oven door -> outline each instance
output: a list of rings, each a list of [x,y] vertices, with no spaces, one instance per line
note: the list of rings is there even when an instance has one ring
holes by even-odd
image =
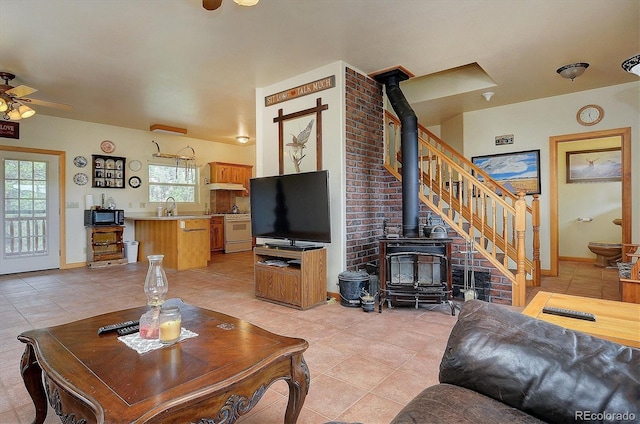
[[[248,251],[252,250],[251,223],[250,216],[225,215],[224,222],[224,229],[225,253],[231,253],[235,252]]]

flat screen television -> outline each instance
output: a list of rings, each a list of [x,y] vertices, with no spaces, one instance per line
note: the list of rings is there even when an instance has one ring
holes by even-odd
[[[256,178],[250,179],[250,195],[252,236],[257,237],[286,240],[286,242],[267,243],[268,246],[301,250],[323,247],[315,243],[331,243],[331,233],[328,170],[318,171]]]

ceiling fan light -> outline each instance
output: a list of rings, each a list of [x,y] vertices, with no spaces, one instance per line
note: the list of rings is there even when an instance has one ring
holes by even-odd
[[[588,67],[589,67],[589,63],[575,63],[567,65],[558,68],[556,72],[565,78],[573,80],[583,74]]]
[[[235,3],[242,6],[252,6],[256,5],[259,1],[260,0],[234,0]]]
[[[9,120],[16,121],[21,120],[22,118],[18,110],[14,108],[11,108],[10,110],[6,112],[6,114],[9,118]]]
[[[624,70],[630,73],[636,74],[636,75],[640,76],[640,54],[638,54],[625,60],[621,65]]]
[[[6,101],[2,98],[0,98],[0,112],[3,112],[7,110],[8,109],[8,105]]]
[[[18,112],[22,119],[23,118],[28,118],[32,116],[36,113],[34,110],[29,107],[25,105],[20,105],[19,109],[18,107]]]

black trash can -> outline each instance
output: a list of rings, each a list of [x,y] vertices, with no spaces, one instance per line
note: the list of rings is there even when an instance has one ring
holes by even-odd
[[[361,303],[360,298],[362,294],[362,289],[369,291],[369,275],[364,271],[345,271],[339,274],[339,283],[341,301],[340,302],[342,306],[351,307],[360,307]]]

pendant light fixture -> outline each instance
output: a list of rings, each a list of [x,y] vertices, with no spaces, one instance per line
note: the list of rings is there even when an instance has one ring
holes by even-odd
[[[575,78],[581,76],[589,66],[589,64],[581,62],[579,63],[575,63],[566,65],[558,68],[556,72],[565,78],[569,79],[573,82]]]
[[[260,0],[234,0],[235,3],[242,6],[252,6],[256,5],[259,1]]]
[[[626,59],[621,65],[621,67],[626,71],[634,74],[640,76],[640,54],[639,54]]]

